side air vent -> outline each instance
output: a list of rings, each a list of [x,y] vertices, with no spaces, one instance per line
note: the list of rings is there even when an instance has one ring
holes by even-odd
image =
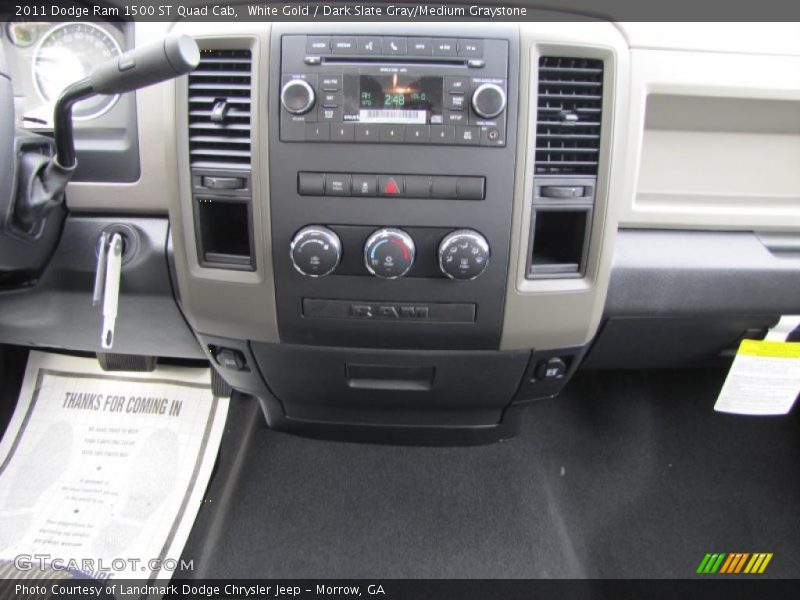
[[[603,84],[603,61],[581,58],[553,57],[540,57],[539,68],[535,171],[536,175],[596,175],[598,166]]]
[[[190,160],[192,168],[236,168],[240,166],[250,169],[251,157],[250,132],[251,124],[251,81],[252,59],[251,50],[202,50],[199,67],[189,75],[189,138]]]

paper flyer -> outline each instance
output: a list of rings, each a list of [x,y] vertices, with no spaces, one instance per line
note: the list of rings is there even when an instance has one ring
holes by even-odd
[[[228,399],[212,396],[209,369],[159,367],[153,372],[104,372],[95,360],[31,351],[17,407],[0,445],[0,559],[14,562],[19,568],[54,566],[102,580],[168,578],[180,565],[179,560],[206,489],[219,447],[227,413]]]

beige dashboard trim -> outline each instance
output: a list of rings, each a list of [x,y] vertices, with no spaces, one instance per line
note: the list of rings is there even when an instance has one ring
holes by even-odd
[[[174,83],[170,81],[136,91],[138,135],[141,174],[137,181],[129,183],[95,182],[74,182],[69,184],[66,195],[68,208],[72,211],[135,214],[165,214],[167,210],[167,190],[175,188],[169,183],[175,180],[175,171],[168,171],[166,156],[172,153],[171,138],[165,137],[167,121],[171,119],[174,93]],[[135,36],[136,46],[161,38],[169,32],[171,23],[154,22],[150,23],[136,23]]]
[[[690,171],[677,152],[693,143],[698,134],[692,127],[681,127],[680,113],[675,111],[674,122],[669,124],[669,138],[660,130],[649,130],[645,127],[648,98],[652,94],[705,99],[710,104],[727,99],[760,100],[752,106],[768,105],[769,101],[800,102],[800,56],[776,56],[635,49],[631,51],[631,97],[626,154],[634,161],[631,167],[636,176],[634,192],[622,208],[619,224],[623,227],[746,230],[800,230],[800,185],[796,172],[786,172],[781,177],[787,178],[779,188],[792,193],[742,195],[745,190],[732,189],[709,192],[698,174]],[[703,140],[710,149],[703,154],[711,169],[718,173],[750,167],[741,158],[748,154],[737,150],[750,141],[759,143],[766,153],[780,148],[800,156],[800,131],[795,124],[787,123],[781,140],[765,135],[758,141],[749,133],[743,133],[734,129],[704,135]],[[656,168],[661,171],[658,181],[672,181],[665,185],[655,186],[654,178],[646,176]],[[642,162],[661,156],[658,165]],[[738,115],[742,122],[748,121],[748,112]],[[753,179],[764,175],[753,171]],[[675,158],[669,159],[670,150]]]
[[[631,188],[632,172],[627,166],[624,152],[611,143],[625,138],[629,60],[626,42],[613,24],[597,22],[577,23],[526,23],[521,25],[520,122],[509,272],[501,349],[551,349],[585,345],[595,335],[601,318],[609,280],[619,205]],[[527,252],[534,183],[535,136],[538,57],[543,54],[596,58],[605,60],[603,114],[601,128],[600,164],[586,273],[583,278],[530,281],[525,278]]]
[[[251,141],[252,170],[251,175],[252,198],[251,203],[256,271],[250,272],[204,267],[199,264],[196,248],[188,147],[187,80],[176,82],[173,111],[175,117],[172,127],[163,132],[167,139],[176,139],[175,151],[166,166],[178,174],[178,187],[169,197],[169,214],[173,231],[175,268],[180,299],[185,315],[195,330],[222,337],[270,342],[278,342],[278,336],[272,263],[269,199],[268,138],[267,100],[269,89],[269,71],[270,25],[263,23],[192,23],[176,27],[176,31],[192,34],[201,48],[248,48],[252,50]]]

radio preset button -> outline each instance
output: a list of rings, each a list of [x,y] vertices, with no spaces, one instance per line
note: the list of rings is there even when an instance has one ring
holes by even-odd
[[[356,123],[355,130],[355,142],[370,142],[374,143],[379,141],[378,129],[378,125],[370,124]]]
[[[380,37],[364,36],[358,37],[358,53],[364,55],[380,55],[382,51],[382,40]]]
[[[306,141],[328,141],[330,137],[330,123],[306,123]]]
[[[457,56],[457,40],[448,38],[439,38],[433,40],[433,56],[444,57],[453,57]]]
[[[355,54],[357,51],[357,43],[355,37],[333,37],[332,39],[331,46],[332,52],[336,54]]]
[[[392,143],[403,142],[405,137],[405,125],[387,124],[380,125],[380,141]]]
[[[411,143],[428,143],[430,140],[430,126],[426,125],[406,125],[406,130],[405,141]]]
[[[432,40],[429,38],[408,38],[408,54],[412,56],[432,56]]]
[[[451,144],[455,142],[455,127],[451,125],[431,125],[431,143],[442,144]]]
[[[332,123],[330,135],[331,137],[331,141],[350,142],[354,141],[355,133],[355,128],[353,123]]]
[[[403,55],[407,55],[407,38],[403,37],[385,37],[382,42],[383,54],[391,56]]]

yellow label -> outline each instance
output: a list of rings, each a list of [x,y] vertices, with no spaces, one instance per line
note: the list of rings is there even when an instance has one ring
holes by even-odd
[[[749,356],[781,358],[800,358],[800,342],[763,341],[744,339],[741,343],[737,354]]]

